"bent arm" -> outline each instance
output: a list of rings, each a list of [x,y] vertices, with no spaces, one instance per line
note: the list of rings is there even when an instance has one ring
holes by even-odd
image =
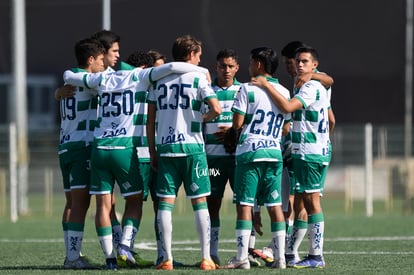
[[[281,111],[287,113],[291,113],[301,108],[302,108],[303,105],[298,99],[294,98],[290,99],[292,100],[288,100],[280,93],[267,81],[265,77],[256,77],[258,78],[253,78],[251,79],[251,83],[266,90],[273,102]]]
[[[158,80],[170,74],[175,73],[201,72],[202,73],[207,75],[208,71],[206,68],[200,67],[189,63],[183,62],[171,62],[166,64],[152,68],[150,69],[152,70],[150,74],[150,81],[153,82]]]
[[[212,97],[207,99],[207,104],[209,105],[210,109],[208,112],[203,114],[203,122],[210,121],[214,119],[219,115],[222,113],[221,105],[216,97]]]
[[[296,82],[295,85],[298,89],[299,88],[305,83],[313,79],[319,81],[324,87],[328,89],[329,88],[333,85],[334,81],[332,77],[327,74],[319,72],[312,72],[308,73],[305,73],[297,76]]]
[[[98,88],[102,80],[102,73],[91,73],[79,72],[75,73],[70,70],[66,70],[68,71],[65,71],[63,76],[65,83],[75,86],[87,88],[91,89],[95,89]]]

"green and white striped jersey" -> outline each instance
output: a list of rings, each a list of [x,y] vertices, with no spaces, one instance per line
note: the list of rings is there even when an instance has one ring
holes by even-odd
[[[222,113],[218,117],[211,121],[205,122],[204,127],[205,147],[207,156],[211,158],[215,157],[219,157],[230,156],[231,154],[227,153],[222,143],[219,142],[215,136],[214,133],[218,131],[220,126],[231,127],[232,125],[233,112],[231,110],[235,97],[240,88],[241,83],[234,79],[233,85],[229,86],[224,89],[216,84],[216,81],[214,81],[212,87],[216,94],[222,109]],[[203,113],[207,112],[209,108],[207,104],[203,104]]]
[[[78,86],[84,86],[93,89],[97,89],[99,97],[99,104],[97,124],[94,133],[94,144],[97,148],[108,149],[120,149],[136,147],[148,146],[145,129],[146,115],[146,100],[148,88],[152,82],[152,79],[157,80],[173,72],[179,72],[179,73],[198,70],[206,73],[206,69],[183,62],[173,62],[154,68],[143,69],[141,68],[136,68],[132,70],[123,70],[90,74],[76,74],[69,71],[65,71],[64,78],[67,83]]]
[[[298,110],[293,113],[292,140],[292,157],[302,159],[306,161],[320,163],[325,165],[329,164],[329,145],[330,147],[329,132],[328,109],[330,105],[327,89],[319,82],[314,80],[311,80],[303,85],[295,95],[294,97],[301,101],[303,108]]]
[[[157,151],[160,156],[166,156],[170,157],[179,156],[185,156],[205,152],[202,130],[202,123],[203,123],[201,110],[203,101],[216,96],[208,82],[205,75],[198,72],[193,72],[184,74],[172,74],[156,82],[149,94],[149,104],[156,104],[157,137],[156,141]]]
[[[60,100],[60,110],[61,124],[60,131],[59,154],[61,154],[69,150],[76,149],[81,149],[91,144],[93,140],[93,133],[97,117],[97,98],[94,94],[95,92],[82,87],[76,87],[75,94],[74,96],[66,98],[62,97]],[[72,72],[86,72],[84,69],[74,68]]]
[[[273,102],[266,91],[256,86],[249,83],[244,83],[241,88],[235,99],[232,109],[233,111],[245,116],[244,124],[236,151],[236,163],[263,162],[275,162],[282,161],[281,146],[281,139],[283,126],[286,120],[290,121],[290,114],[283,113]],[[286,99],[290,99],[290,94],[288,90],[278,82],[276,78],[267,77],[267,79],[274,87],[277,91],[283,95]]]

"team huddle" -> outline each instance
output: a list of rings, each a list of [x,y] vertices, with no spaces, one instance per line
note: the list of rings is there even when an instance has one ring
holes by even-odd
[[[66,252],[64,269],[87,269],[94,268],[82,254],[82,242],[86,215],[92,194],[96,199],[95,227],[108,269],[113,270],[123,267],[152,267],[169,271],[183,264],[174,260],[172,252],[172,213],[178,191],[181,185],[191,202],[200,243],[201,261],[196,264],[201,270],[230,269],[247,269],[260,264],[259,257],[271,268],[322,268],[326,266],[323,256],[324,218],[320,202],[332,151],[329,136],[334,127],[335,121],[330,102],[332,77],[318,71],[318,54],[315,49],[298,41],[287,44],[282,51],[283,60],[294,81],[292,93],[273,76],[280,61],[275,50],[266,46],[251,49],[249,67],[250,81],[242,84],[235,78],[239,67],[237,52],[232,49],[222,49],[217,55],[215,66],[216,77],[212,79],[208,70],[199,66],[203,43],[190,35],[177,36],[172,48],[173,62],[166,62],[166,58],[155,50],[134,52],[114,70],[119,58],[120,37],[112,31],[103,30],[75,43],[75,53],[78,67],[64,72],[65,86],[56,89],[55,98],[60,101],[61,121],[59,155],[66,200],[62,221]],[[222,265],[219,257],[220,209],[227,182],[233,191],[237,211],[236,240],[237,255]],[[154,230],[157,246],[157,259],[152,261],[145,260],[133,250],[142,217],[142,207],[149,195],[152,199],[154,212]],[[262,235],[260,211],[261,205],[266,208],[270,218],[271,238],[269,245],[261,249],[254,249],[256,234]],[[117,183],[125,203],[121,223],[116,216],[114,189]],[[309,252],[305,257],[299,258],[298,249],[306,233],[309,239]]]

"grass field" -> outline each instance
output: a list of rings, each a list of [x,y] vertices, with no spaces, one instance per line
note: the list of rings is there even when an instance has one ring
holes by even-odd
[[[402,215],[402,201],[394,200],[392,210],[386,211],[383,202],[375,202],[374,207],[374,217],[365,218],[363,202],[354,202],[352,213],[344,213],[344,201],[341,196],[326,194],[322,200],[325,216],[325,242],[324,249],[327,268],[315,270],[277,270],[264,267],[254,267],[249,270],[222,270],[210,271],[218,274],[247,273],[260,272],[260,274],[400,274],[413,274],[414,264],[414,217]],[[70,273],[87,274],[95,274],[110,273],[105,270],[73,271],[63,270],[64,248],[60,218],[63,202],[63,194],[56,194],[53,200],[53,211],[51,215],[45,215],[45,199],[39,195],[29,196],[30,215],[19,217],[18,223],[11,223],[8,216],[0,216],[0,274],[66,274]],[[191,265],[200,260],[200,254],[193,216],[189,200],[180,200],[176,205],[173,216],[174,227],[173,238],[173,252],[175,259],[189,265],[185,267],[177,268],[170,274],[192,274],[201,271]],[[144,205],[144,216],[136,241],[136,249],[144,259],[156,259],[156,253],[153,229],[153,216],[150,202]],[[234,206],[228,202],[223,205],[220,256],[222,263],[236,254],[234,235],[235,219]],[[98,265],[103,265],[104,258],[95,233],[93,217],[94,208],[93,201],[86,224],[83,250],[90,260]],[[256,247],[260,248],[267,245],[270,237],[267,214],[262,212],[264,222],[265,236],[257,238]],[[152,268],[145,269],[119,269],[116,273],[129,274],[159,274],[166,271],[159,271]],[[300,250],[301,256],[305,255],[308,243],[305,239]],[[121,208],[122,199],[118,199],[118,212]]]

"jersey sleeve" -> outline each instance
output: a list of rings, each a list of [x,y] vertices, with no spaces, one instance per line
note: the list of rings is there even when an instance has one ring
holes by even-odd
[[[201,67],[185,62],[171,62],[154,68],[153,67],[151,73],[150,71],[149,79],[152,83],[170,74],[175,73],[181,74],[184,73],[194,72],[198,72],[206,74],[209,71],[205,68]]]
[[[310,105],[316,100],[316,96],[315,91],[317,91],[316,87],[315,86],[315,82],[314,84],[312,80],[303,84],[299,91],[294,97],[295,98],[297,98],[302,103],[304,108],[306,108]]]
[[[64,72],[63,77],[65,83],[75,86],[88,88],[89,89],[94,89],[98,88],[103,78],[103,73],[93,73],[77,72],[73,72],[72,70],[68,70]]]
[[[234,100],[232,108],[232,111],[242,115],[245,116],[247,112],[248,96],[247,91],[245,85],[242,85],[239,90]]]

